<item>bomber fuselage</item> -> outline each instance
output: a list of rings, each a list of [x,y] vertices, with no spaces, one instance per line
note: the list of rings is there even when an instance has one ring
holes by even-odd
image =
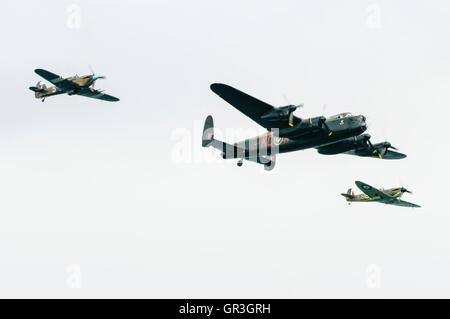
[[[330,132],[323,129],[309,130],[304,133],[293,138],[279,136],[279,130],[273,130],[265,134],[236,143],[233,145],[246,150],[246,157],[258,155],[272,155],[280,153],[284,153],[332,144],[346,138],[356,136],[364,132],[367,128],[364,116],[360,115],[354,116],[348,113],[344,113],[328,118],[326,122]],[[302,122],[308,124],[309,119],[303,119]]]

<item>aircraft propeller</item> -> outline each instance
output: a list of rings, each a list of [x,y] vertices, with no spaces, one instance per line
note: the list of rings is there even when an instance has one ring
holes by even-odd
[[[289,105],[287,106],[288,112],[288,122],[289,126],[293,127],[294,125],[294,111],[298,108],[303,107],[303,104],[298,104],[300,105]]]
[[[321,116],[318,122],[320,128],[324,127],[326,128],[328,132],[328,136],[331,136],[333,132],[332,131],[329,127],[327,123],[326,122],[326,118],[325,116]]]
[[[284,100],[288,103],[288,105],[284,107],[279,108],[282,109],[287,109],[288,113],[288,122],[289,126],[293,127],[294,125],[294,116],[293,114],[296,109],[305,106],[302,104],[296,105],[290,104],[290,103],[286,95],[284,93],[283,96]]]
[[[401,189],[402,194],[404,192],[412,194],[412,192],[402,186]]]
[[[93,90],[95,88],[95,84],[97,79],[106,79],[106,76],[96,76],[94,71],[90,65],[89,64],[89,68],[92,74],[91,73],[92,79],[92,86]]]
[[[393,146],[388,142],[386,141],[382,143],[381,148],[382,146],[381,156],[384,156],[387,152],[389,149],[390,148],[395,150],[399,150],[395,147]]]
[[[378,151],[373,145],[370,140],[369,138],[367,141],[367,142],[372,151],[373,154],[378,154],[379,158],[382,159],[382,156]]]
[[[382,143],[377,144],[377,147],[374,146],[370,141],[370,139],[368,139],[367,142],[373,154],[377,154],[381,160],[390,148],[395,150],[399,150],[397,148],[391,145],[392,144],[386,141]]]
[[[294,127],[294,111],[298,108],[300,108],[304,106],[304,104],[294,105],[291,104],[281,108],[287,110],[288,114],[288,122],[289,126]],[[319,119],[318,124],[320,128],[324,127],[327,129],[329,137],[333,133],[326,122],[326,118],[325,116],[321,116]]]

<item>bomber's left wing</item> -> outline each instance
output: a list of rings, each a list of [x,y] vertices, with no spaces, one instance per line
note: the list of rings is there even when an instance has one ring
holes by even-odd
[[[395,206],[411,207],[415,207],[419,208],[422,206],[416,205],[416,204],[405,201],[398,199],[392,202],[386,203],[388,204],[397,205]]]
[[[262,126],[269,130],[276,127],[280,128],[286,125],[286,121],[273,121],[261,118],[262,115],[268,112],[274,108],[274,107],[243,92],[225,84],[217,83],[213,83],[210,87],[212,91],[218,95],[227,102],[244,114],[249,117],[257,123]],[[294,116],[294,122],[298,122],[301,120]]]
[[[367,195],[372,198],[375,199],[387,200],[389,201],[395,198],[391,196],[367,184],[359,181],[355,181],[356,186]]]
[[[57,87],[64,90],[69,90],[76,89],[80,88],[80,86],[74,82],[71,81],[63,78],[60,76],[48,71],[41,69],[35,69],[34,72]]]
[[[83,96],[97,99],[114,102],[115,101],[119,101],[119,99],[110,95],[105,94],[100,91],[92,89],[84,89],[86,90],[81,90],[77,92],[77,94]]]

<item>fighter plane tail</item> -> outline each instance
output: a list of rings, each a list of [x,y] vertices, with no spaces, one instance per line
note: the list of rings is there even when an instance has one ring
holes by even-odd
[[[38,81],[36,85],[36,89],[37,88],[39,92],[43,92],[47,91],[47,87],[44,82],[43,84],[42,81]]]
[[[211,115],[208,115],[208,116],[205,121],[204,126],[202,138],[202,145],[203,147],[207,147],[211,145],[211,144],[214,140],[214,124],[213,119]]]
[[[45,84],[41,84],[43,83],[40,81],[38,82],[37,82],[36,86],[32,87],[29,87],[29,89],[35,92],[35,96],[36,98],[40,98],[41,96],[41,94],[43,94],[47,92],[47,88]]]
[[[342,196],[346,197],[347,200],[352,198],[354,197],[352,193],[352,189],[350,187],[347,192],[348,193],[341,193]]]

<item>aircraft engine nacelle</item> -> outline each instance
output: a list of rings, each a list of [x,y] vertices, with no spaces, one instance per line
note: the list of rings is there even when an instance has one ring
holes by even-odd
[[[313,133],[321,131],[323,129],[326,118],[323,116],[307,119],[302,119],[300,123],[299,123],[293,127],[285,128],[279,130],[279,137],[295,138],[309,133]]]
[[[262,115],[261,116],[262,119],[269,121],[275,121],[284,120],[288,121],[291,113],[292,113],[296,110],[298,106],[292,105],[287,105],[289,106],[285,106],[272,109]]]
[[[363,148],[367,148],[367,142],[370,138],[370,135],[366,134],[361,136],[348,138],[333,144],[328,145],[317,148],[317,150],[320,154],[329,155],[333,155],[346,152],[355,149]]]
[[[300,105],[289,105],[272,109],[261,115],[261,119],[268,121],[272,121],[275,123],[279,123],[280,121],[284,122],[285,121],[290,127],[294,127],[296,123],[298,120],[297,118],[297,121],[293,114],[296,109],[303,106],[303,104],[298,104]]]

